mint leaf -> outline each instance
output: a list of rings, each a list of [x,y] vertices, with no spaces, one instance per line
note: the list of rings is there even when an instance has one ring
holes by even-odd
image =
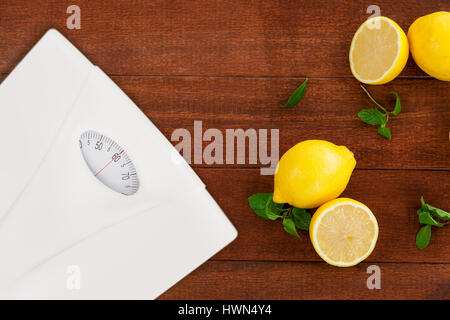
[[[422,250],[423,249],[428,246],[431,236],[431,226],[429,225],[424,225],[419,231],[416,236],[416,244],[418,248]]]
[[[311,215],[307,210],[294,207],[292,210],[292,212],[291,216],[294,223],[296,227],[302,230],[308,231],[311,219]]]
[[[284,221],[283,222],[284,230],[290,234],[295,236],[298,238],[300,238],[296,230],[294,221],[290,218],[286,218],[282,220]]]
[[[365,123],[372,125],[381,125],[386,123],[387,121],[386,117],[377,109],[363,109],[358,113],[358,117]]]
[[[386,125],[389,119],[389,115],[398,115],[401,111],[401,105],[399,95],[394,91],[390,92],[396,97],[396,103],[393,111],[391,112],[387,111],[385,107],[384,107],[374,99],[367,89],[361,84],[360,86],[370,99],[377,107],[373,109],[363,109],[358,113],[358,117],[364,122],[371,125],[379,125],[378,134],[379,134],[388,139],[391,140],[391,134],[390,129],[386,127]]]
[[[430,205],[426,205],[428,209],[432,214],[433,215],[445,221],[450,220],[450,213],[444,211],[440,209],[434,207]]]
[[[263,193],[256,193],[249,197],[248,200],[250,206],[256,214],[266,219],[265,210],[267,201],[271,194]]]
[[[308,80],[308,78],[306,78],[302,84],[295,90],[289,98],[286,104],[281,107],[282,108],[290,108],[294,106],[299,103],[306,91],[306,87]]]
[[[388,139],[389,140],[391,140],[391,133],[389,128],[383,126],[383,125],[378,128],[378,134],[379,134]]]
[[[250,206],[257,215],[265,219],[274,220],[278,218],[279,216],[275,214],[274,214],[272,210],[268,211],[271,213],[267,214],[267,209],[268,203],[273,202],[272,199],[272,193],[258,193],[249,197],[248,200]]]
[[[282,214],[284,204],[274,203],[273,200],[273,194],[271,193],[269,198],[266,203],[265,213],[269,220],[275,220],[280,217],[281,217],[281,212]]]
[[[427,210],[423,208],[422,208],[417,211],[419,218],[419,222],[422,224],[430,225],[440,227],[444,226],[443,225],[442,223],[438,222],[431,216],[430,211]]]
[[[430,205],[425,203],[425,202],[422,195],[420,200],[422,205],[422,209],[424,209],[428,211],[434,216],[445,221],[450,220],[450,213],[447,212],[443,210]]]
[[[430,240],[431,234],[431,226],[443,227],[445,224],[435,220],[434,217],[437,217],[442,220],[450,220],[450,215],[449,213],[437,208],[430,205],[426,204],[422,196],[420,200],[422,207],[416,212],[419,216],[419,220],[421,224],[427,224],[421,228],[417,234],[416,239],[416,244],[419,249],[425,248],[428,244]]]
[[[398,115],[401,111],[401,105],[399,96],[397,92],[396,91],[392,91],[391,94],[395,95],[396,99],[396,101],[394,109],[392,112],[393,115]]]

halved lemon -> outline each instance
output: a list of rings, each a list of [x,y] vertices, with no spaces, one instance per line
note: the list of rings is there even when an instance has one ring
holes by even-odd
[[[312,243],[317,253],[323,260],[332,265],[342,267],[348,267],[358,264],[369,256],[375,247],[378,236],[378,224],[376,218],[368,207],[361,203],[355,200],[347,198],[337,198],[322,205],[315,213],[311,221],[309,230]]]
[[[380,16],[368,19],[362,24],[356,32],[352,40],[349,56],[351,70],[355,78],[364,83],[369,84],[383,84],[389,82],[399,75],[404,68],[408,59],[409,53],[409,47],[406,35],[399,25],[389,18]]]

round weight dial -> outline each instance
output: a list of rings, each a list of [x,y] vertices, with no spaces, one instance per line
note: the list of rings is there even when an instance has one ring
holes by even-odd
[[[81,152],[86,163],[94,176],[106,186],[115,191],[128,196],[136,193],[139,188],[139,181],[138,176],[132,161],[124,149],[112,139],[102,134],[95,131],[89,130],[82,134],[79,141]]]

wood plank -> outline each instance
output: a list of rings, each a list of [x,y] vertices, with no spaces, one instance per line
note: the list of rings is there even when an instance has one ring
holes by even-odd
[[[231,128],[279,129],[280,141],[280,156],[294,144],[307,139],[323,139],[345,145],[355,153],[358,168],[414,169],[450,169],[450,145],[449,141],[450,121],[450,82],[420,79],[398,79],[387,85],[370,87],[371,92],[384,105],[393,107],[394,99],[390,92],[395,89],[401,97],[403,112],[389,121],[393,137],[392,141],[388,141],[376,133],[376,128],[362,123],[357,117],[357,112],[363,108],[372,108],[373,105],[354,79],[310,79],[307,92],[299,105],[289,110],[279,108],[301,82],[297,79],[213,78],[185,77],[112,77],[118,84],[169,139],[176,128],[187,128],[193,136],[193,125],[195,120],[203,120],[203,129],[218,128],[225,135],[225,129]]]
[[[423,250],[418,250],[415,244],[415,237],[420,225],[416,212],[420,205],[419,199],[422,194],[427,202],[445,210],[450,210],[450,200],[447,193],[450,188],[450,171],[374,170],[358,170],[353,173],[349,184],[343,195],[363,202],[373,211],[379,224],[380,233],[376,247],[367,261],[372,262],[443,262],[450,263],[450,249],[448,242],[450,227],[434,228],[429,246]],[[256,192],[273,192],[273,176],[260,176],[258,169],[213,169],[199,168],[195,170],[204,182],[210,192],[238,230],[239,234],[236,240],[215,256],[215,260],[226,260],[321,261],[311,245],[308,234],[303,231],[299,240],[284,231],[280,221],[269,221],[256,216],[248,206],[247,197]]]
[[[366,19],[367,2],[362,0],[348,1],[344,5],[338,0],[295,1],[179,0],[92,1],[81,0],[76,3],[82,9],[82,30],[66,29],[66,9],[69,3],[55,0],[16,1],[0,1],[0,79],[5,77],[49,28],[57,28],[91,60],[109,74],[169,139],[175,128],[185,128],[193,132],[193,120],[202,120],[204,129],[216,128],[225,133],[225,129],[280,129],[280,155],[297,142],[307,139],[324,139],[348,146],[355,154],[358,164],[344,195],[362,201],[374,211],[380,226],[379,241],[372,255],[364,262],[352,268],[337,268],[327,265],[317,256],[305,231],[298,240],[284,232],[280,222],[266,221],[256,216],[248,206],[247,197],[255,192],[272,192],[273,176],[260,176],[259,165],[242,164],[238,165],[193,165],[213,196],[239,231],[239,238],[164,294],[160,299],[448,299],[450,295],[450,249],[448,245],[449,226],[440,229],[434,228],[429,248],[419,251],[415,245],[415,235],[419,228],[416,212],[421,194],[431,204],[450,211],[450,142],[450,83],[430,79],[410,60],[400,77],[387,85],[369,88],[376,98],[386,104],[392,104],[391,90],[399,91],[404,111],[389,123],[394,139],[389,142],[377,135],[374,129],[360,122],[356,117],[358,110],[372,106],[351,75],[348,63],[348,52],[352,36],[360,23]],[[381,13],[394,19],[405,31],[415,18],[439,10],[450,11],[449,0],[378,0]],[[278,108],[305,77],[309,77],[308,91],[300,105],[290,110]],[[372,264],[380,266],[382,274],[382,290],[368,290],[366,268]]]
[[[298,299],[336,299],[340,300],[349,299],[448,299],[450,295],[450,264],[419,264],[387,263],[377,264],[381,271],[381,289],[368,290],[366,282],[370,275],[366,273],[369,264],[365,263],[349,268],[337,268],[321,263],[301,263],[285,262],[281,263],[267,262],[225,262],[209,261],[196,270],[162,295],[159,299],[285,299],[289,300]]]
[[[344,6],[340,0],[291,1],[242,1],[188,0],[158,1],[137,0],[132,2],[99,0],[95,1],[81,0],[77,2],[81,9],[81,30],[67,30],[66,25],[68,3],[56,0],[46,1],[13,0],[0,2],[0,73],[8,73],[47,29],[54,27],[62,32],[94,62],[109,74],[156,75],[227,75],[272,76],[350,77],[348,52],[352,37],[358,26],[369,16],[366,12],[368,1],[347,1]],[[449,0],[378,0],[377,4],[382,14],[393,18],[406,31],[415,18],[437,11],[450,9]],[[426,76],[411,60],[402,76]]]
[[[391,91],[396,90],[401,97],[403,112],[389,121],[393,137],[391,141],[387,141],[376,133],[376,129],[361,122],[357,117],[358,111],[363,108],[369,108],[373,106],[354,79],[310,79],[307,92],[299,105],[289,110],[279,108],[301,81],[297,79],[268,79],[217,77],[208,78],[198,77],[113,76],[112,78],[130,97],[165,135],[170,140],[174,129],[186,127],[194,138],[193,122],[201,119],[204,131],[210,128],[217,128],[225,135],[227,129],[279,129],[279,148],[280,156],[293,145],[305,139],[323,139],[347,146],[354,153],[357,160],[357,169],[429,169],[450,170],[450,145],[449,141],[450,121],[450,82],[446,82],[428,79],[398,79],[384,86],[374,86],[369,88],[373,95],[386,106],[392,106],[394,102]],[[243,165],[219,164],[191,164],[196,167],[261,167],[260,163],[253,165],[248,163],[248,148]],[[210,143],[204,141],[203,148]]]

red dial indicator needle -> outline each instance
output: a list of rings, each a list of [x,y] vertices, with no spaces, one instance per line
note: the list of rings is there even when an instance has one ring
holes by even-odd
[[[119,156],[123,153],[124,150],[121,151],[112,158],[102,169],[98,171],[95,175],[96,176],[102,172],[107,166]]]

